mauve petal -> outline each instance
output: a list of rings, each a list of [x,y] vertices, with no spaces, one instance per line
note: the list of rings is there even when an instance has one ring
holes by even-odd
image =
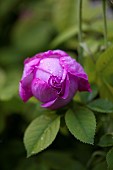
[[[65,52],[61,50],[54,50],[53,53],[54,55],[58,55],[60,57],[68,56],[69,55]]]
[[[52,58],[52,55],[51,58],[43,58],[40,62],[39,66],[38,66],[36,74],[36,78],[42,79],[44,81],[48,82],[48,80],[51,74],[52,75],[59,77],[62,77],[63,71],[63,70],[60,64],[59,63],[59,59],[57,58]]]
[[[37,67],[40,61],[40,58],[33,57],[33,58],[26,59],[24,62],[24,69],[22,77],[22,79],[26,77],[34,71],[36,65]]]
[[[35,97],[42,102],[48,102],[53,100],[57,98],[57,91],[49,86],[47,83],[42,80],[35,78],[32,83],[32,92]]]
[[[33,73],[35,69],[35,65],[36,67],[39,63],[40,59],[35,56],[31,58],[27,58],[24,62],[24,69],[21,81],[20,80],[19,90],[19,94],[23,101],[27,101],[32,95],[31,89],[31,85],[33,78],[33,74],[35,73]]]
[[[23,101],[26,102],[32,95],[31,88],[31,84],[33,77],[33,73],[28,74],[26,77],[22,77],[24,78],[20,81],[19,88],[19,94]]]
[[[63,80],[65,80],[67,75],[67,72],[64,68],[63,71],[62,76],[61,83],[65,81]]]
[[[22,79],[21,82],[22,86],[25,87],[25,88],[30,86],[33,79],[33,73],[31,71],[31,73]]]
[[[46,71],[41,69],[37,69],[35,76],[35,77],[40,79],[46,82],[48,82],[49,78],[50,78],[51,74],[47,72]]]
[[[75,59],[73,59],[69,56],[65,57],[61,57],[60,60],[60,64],[69,72],[74,75],[81,76],[79,77],[83,76],[84,79],[84,77],[87,78],[87,76],[85,72],[84,71],[83,67],[78,63],[77,63]]]
[[[81,91],[87,91],[92,92],[91,87],[90,89],[90,84],[89,84],[87,79],[79,78],[78,81],[78,90]]]
[[[68,55],[68,54],[61,50],[48,50],[50,51],[40,53],[35,55],[34,57],[26,59],[24,63],[25,64],[23,73],[22,78],[20,82],[19,89],[19,94],[23,101],[26,101],[33,95],[42,102],[43,102],[42,107],[44,107],[52,109],[57,109],[64,106],[68,103],[69,103],[75,94],[77,90],[82,91],[91,91],[90,86],[87,75],[84,71],[83,67]],[[60,92],[56,89],[58,88],[62,88]],[[50,78],[52,78],[50,84],[49,83]]]
[[[61,57],[60,59],[60,63],[64,68],[65,69],[70,73],[73,75],[76,75],[74,76],[78,77],[78,90],[83,91],[88,91],[90,92],[91,90],[90,85],[88,81],[88,77],[83,68],[79,63],[77,63],[75,59],[73,59],[69,56],[67,57]]]
[[[68,73],[69,77],[70,85],[69,91],[69,95],[68,98],[71,99],[72,99],[76,92],[77,92],[78,88],[78,79],[74,76],[72,74]]]
[[[32,73],[30,74],[26,77],[25,77],[20,81],[19,88],[19,94],[23,101],[25,102],[31,97],[32,97],[31,87],[31,83],[33,78],[33,74]]]
[[[77,91],[78,89],[78,81],[76,77],[70,74],[69,75],[70,86],[69,89],[69,94],[66,99],[61,98],[63,97],[58,97],[58,98],[48,103],[49,102],[42,104],[42,107],[48,108],[54,110],[64,106],[68,104],[71,100]]]
[[[46,103],[40,105],[43,106],[41,107],[48,108],[54,104],[57,99],[56,97],[56,99]]]
[[[67,98],[69,94],[69,91],[70,83],[68,75],[63,83],[63,93],[62,98],[65,99]]]
[[[54,59],[55,57],[58,58],[65,56],[67,56],[69,55],[65,52],[61,50],[47,50],[49,51],[40,53],[41,57],[44,58],[51,58],[51,56],[54,56]]]
[[[32,97],[32,93],[30,88],[24,88],[22,87],[22,83],[20,81],[19,88],[19,94],[21,98],[24,102],[28,101],[29,98]]]

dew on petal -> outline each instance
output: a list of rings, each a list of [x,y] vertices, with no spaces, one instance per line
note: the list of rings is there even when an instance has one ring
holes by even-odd
[[[42,65],[43,61],[43,60],[41,60],[40,62]]]
[[[43,103],[44,107],[51,108],[49,109],[54,109],[59,108],[65,105],[70,101],[77,90],[82,91],[90,91],[90,85],[88,81],[88,77],[83,68],[79,63],[77,63],[75,59],[71,58],[68,54],[63,51],[59,50],[50,50],[46,52],[42,52],[41,54],[36,54],[36,56],[30,59],[25,61],[25,65],[24,72],[22,78],[20,82],[20,96],[22,100],[27,101],[30,97],[34,96]],[[67,94],[67,89],[69,89],[69,97]],[[43,140],[43,138],[40,139]],[[38,58],[35,57],[37,56]],[[76,89],[75,87],[76,84]],[[21,88],[23,87],[24,89]]]

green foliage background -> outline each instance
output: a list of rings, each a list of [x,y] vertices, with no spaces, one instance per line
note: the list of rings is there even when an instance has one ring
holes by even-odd
[[[82,24],[83,30],[83,42],[79,45],[78,38],[78,0],[9,0],[1,0],[0,3],[0,169],[3,170],[84,170],[113,170],[113,12],[112,10],[113,4],[107,1],[107,10],[108,46],[106,49],[104,42],[104,29],[103,18],[102,1],[97,1],[83,0],[83,20]],[[83,56],[82,60],[83,66],[88,75],[92,89],[92,93],[82,92],[75,95],[73,102],[64,108],[63,108],[55,112],[40,108],[40,103],[33,98],[28,102],[26,104],[21,101],[18,94],[18,86],[23,70],[23,62],[25,58],[30,57],[41,51],[45,51],[49,49],[61,49],[65,51],[70,55],[77,60],[79,60],[78,51],[80,45],[83,50]],[[28,156],[34,155],[32,157],[26,158],[26,154]],[[41,133],[37,133],[39,129]]]

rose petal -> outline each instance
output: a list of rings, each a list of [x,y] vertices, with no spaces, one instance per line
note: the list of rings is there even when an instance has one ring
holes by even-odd
[[[54,55],[58,55],[60,57],[67,56],[69,55],[65,52],[61,50],[54,50],[53,53]]]
[[[78,77],[78,89],[81,91],[88,91],[90,92],[91,90],[90,85],[88,81],[88,77],[83,68],[79,63],[77,63],[75,59],[73,59],[69,56],[67,57],[61,57],[60,59],[60,63],[64,68],[65,69],[70,73],[73,75],[76,75],[74,76]]]
[[[70,85],[69,91],[69,95],[67,99],[71,100],[77,91],[78,89],[78,79],[74,76],[72,74],[68,73],[69,77]]]
[[[68,75],[63,83],[63,92],[64,90],[62,97],[64,99],[66,99],[68,97],[69,93],[69,89],[70,83]]]
[[[66,99],[64,99],[61,97],[59,97],[52,101],[42,104],[42,107],[48,108],[53,110],[56,109],[57,109],[64,106],[69,103],[75,94],[78,89],[78,82],[75,76],[74,76],[70,74],[69,75],[69,79],[70,83],[69,94]]]
[[[41,107],[48,108],[54,104],[57,99],[57,98],[54,100],[40,105],[43,106]]]
[[[35,78],[32,83],[32,92],[35,97],[42,102],[48,102],[56,99],[57,97],[57,91],[49,86],[47,83],[42,80]]]
[[[26,88],[30,86],[33,79],[33,73],[31,72],[30,74],[25,77],[21,80],[22,87],[25,87]]]
[[[87,79],[79,78],[78,85],[78,90],[81,91],[87,91],[92,92],[91,87],[90,89],[90,84],[89,84]]]
[[[57,58],[64,57],[62,56],[67,56],[69,55],[65,52],[61,50],[48,50],[47,52],[41,53],[40,53],[43,58],[51,58],[51,56],[53,56]]]
[[[48,82],[48,80],[50,76],[50,75],[59,76],[57,77],[62,77],[63,71],[63,70],[60,64],[59,63],[59,59],[57,58],[52,58],[52,55],[51,58],[44,58],[41,60],[39,65],[37,69],[36,76],[38,78],[44,81]]]
[[[37,67],[40,61],[40,59],[35,57],[27,59],[24,61],[25,66],[24,64],[24,69],[23,73],[22,78],[23,79],[33,72],[33,71],[35,68],[36,65]]]
[[[85,76],[86,79],[87,77],[87,76],[85,72],[84,71],[84,70],[80,64],[75,61],[77,60],[70,58],[72,57],[68,56],[66,57],[61,57],[60,60],[60,64],[69,72],[74,75],[81,76],[79,77],[84,76]]]
[[[23,73],[22,78],[19,85],[19,94],[23,101],[26,102],[32,95],[31,89],[31,85],[33,78],[33,72],[35,68],[36,64],[37,66],[38,64],[40,60],[40,59],[35,56],[36,57],[30,58],[25,60],[24,62],[25,66],[24,64],[24,69]]]
[[[32,93],[30,88],[26,88],[24,87],[23,89],[22,84],[20,81],[19,88],[19,94],[21,98],[24,102],[28,101],[29,98],[32,97]]]
[[[20,96],[24,102],[25,101],[26,101],[33,95],[38,99],[43,102],[42,106],[45,107],[52,109],[56,109],[66,105],[72,99],[75,94],[77,90],[82,91],[91,91],[90,86],[87,75],[84,71],[83,67],[68,55],[68,54],[61,50],[48,50],[50,51],[40,53],[31,58],[25,60],[24,65],[25,63],[24,70],[21,81],[20,80],[19,91]]]

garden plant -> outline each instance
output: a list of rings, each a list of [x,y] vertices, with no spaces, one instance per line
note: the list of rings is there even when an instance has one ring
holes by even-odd
[[[26,0],[1,0],[0,3],[0,59],[0,107],[1,111],[0,116],[0,170],[90,170],[113,170],[113,1],[111,0],[32,0],[34,1]]]

